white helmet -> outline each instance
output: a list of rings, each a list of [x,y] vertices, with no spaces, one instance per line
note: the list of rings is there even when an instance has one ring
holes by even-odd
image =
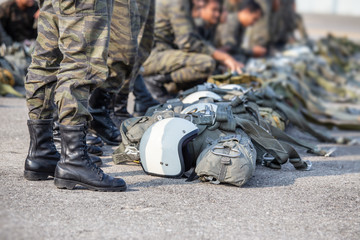
[[[184,173],[186,171],[190,169],[195,160],[196,159],[185,158],[184,155],[186,150],[186,146],[188,142],[197,136],[199,129],[191,122],[181,118],[168,118],[157,122],[147,129],[143,135],[140,144],[140,158],[142,167],[146,174],[167,177],[181,177]]]
[[[217,101],[221,101],[222,99],[219,95],[213,92],[209,91],[200,91],[193,93],[185,97],[182,102],[185,104],[189,104],[194,103],[198,101],[202,98],[211,98]]]

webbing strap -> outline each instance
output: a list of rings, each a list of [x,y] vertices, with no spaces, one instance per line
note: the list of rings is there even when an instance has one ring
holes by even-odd
[[[252,122],[244,119],[236,118],[237,123],[239,127],[240,127],[248,134],[250,138],[272,155],[275,159],[277,163],[281,164],[285,164],[289,160],[293,164],[296,169],[300,170],[307,169],[308,167],[307,163],[303,161],[295,149],[290,145],[286,143],[278,141],[269,133],[259,126]]]
[[[309,153],[317,154],[318,155],[323,156],[327,155],[327,152],[318,148],[314,148],[313,146],[303,142],[299,140],[297,140],[287,134],[279,129],[270,125],[271,132],[272,134],[277,140],[281,140],[283,142],[290,143],[304,148],[308,150]]]
[[[231,164],[231,160],[230,157],[224,156],[222,156],[221,159],[221,166],[220,171],[218,177],[218,181],[223,182],[224,182],[226,176],[227,168],[228,165]],[[225,148],[225,152],[224,155],[229,155],[231,150],[230,148]]]
[[[292,109],[286,105],[280,102],[277,102],[276,107],[282,112],[283,112],[290,122],[301,129],[304,130],[312,135],[322,142],[330,142],[335,143],[336,139],[325,133],[319,132],[312,128],[302,115],[299,114]]]

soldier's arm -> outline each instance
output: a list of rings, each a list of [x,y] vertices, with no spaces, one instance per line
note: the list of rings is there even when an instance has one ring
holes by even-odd
[[[196,52],[211,55],[215,50],[210,44],[203,40],[196,30],[191,14],[191,8],[189,0],[170,0],[169,3],[168,13],[170,18],[170,20],[175,36],[175,42],[179,49],[181,49],[187,52]]]

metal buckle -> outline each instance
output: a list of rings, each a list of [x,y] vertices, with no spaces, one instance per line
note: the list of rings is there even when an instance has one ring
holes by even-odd
[[[211,152],[215,155],[226,157],[233,158],[239,157],[241,156],[241,152],[238,149],[232,148],[229,150],[232,151],[237,152],[237,154],[228,154],[216,152],[214,151],[218,149],[223,149],[228,148],[230,147],[220,146],[215,146],[211,148]]]

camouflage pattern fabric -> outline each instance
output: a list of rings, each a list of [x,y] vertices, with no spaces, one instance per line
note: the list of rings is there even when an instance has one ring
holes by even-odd
[[[153,44],[154,18],[155,16],[155,0],[139,0],[135,1],[121,0],[114,0],[114,10],[112,18],[111,27],[108,62],[107,62],[109,69],[109,76],[105,82],[99,87],[109,92],[115,93],[119,92],[123,94],[128,94],[133,87],[132,85],[138,73],[140,68],[149,55],[151,51]]]
[[[215,61],[210,57],[215,49],[207,41],[203,40],[196,30],[195,24],[191,16],[191,1],[187,0],[175,0],[171,1],[165,0],[158,0],[156,3],[156,11],[154,35],[155,41],[155,47],[150,56],[144,64],[144,76],[163,74],[171,74],[173,81],[179,83],[193,81],[195,82],[208,77],[215,68]]]
[[[207,23],[204,19],[200,18],[195,18],[194,21],[196,28],[196,29],[200,36],[210,44],[215,46],[216,45],[217,35],[217,29],[218,25],[211,25]]]
[[[151,54],[149,58],[144,65],[145,69],[144,75],[169,74],[175,83],[184,83],[195,82],[202,79],[206,79],[214,70],[215,66],[215,62],[210,56],[203,54],[191,53],[187,53],[180,50],[174,50],[158,51],[155,49]]]
[[[217,44],[220,46],[225,46],[229,47],[230,51],[229,53],[233,55],[241,54],[242,55],[247,56],[251,56],[253,51],[242,48],[242,46],[246,29],[239,21],[237,15],[237,13],[232,13],[228,15],[228,17],[227,22],[223,24],[219,25],[217,34],[219,38],[219,40]]]
[[[289,0],[280,0],[280,7],[278,11],[276,12],[271,14],[270,25],[270,32],[271,40],[272,44],[279,45],[284,45],[288,42],[289,38],[293,36],[294,31],[296,27],[296,17],[293,6],[293,1]]]
[[[112,0],[84,0],[74,1],[66,0],[62,1],[50,0],[40,1],[40,14],[38,24],[38,38],[32,56],[32,61],[26,79],[25,86],[30,119],[52,119],[53,107],[53,95],[59,111],[59,123],[66,125],[73,125],[80,124],[90,120],[91,116],[87,109],[87,104],[89,92],[105,80],[108,72],[106,63],[107,59],[111,16],[113,4]]]
[[[257,45],[265,47],[269,44],[270,38],[269,26],[272,13],[272,9],[271,8],[272,4],[272,0],[256,0],[260,5],[262,9],[263,13],[263,17],[258,21],[251,27],[247,28],[246,35],[248,39],[247,48],[250,49]]]

